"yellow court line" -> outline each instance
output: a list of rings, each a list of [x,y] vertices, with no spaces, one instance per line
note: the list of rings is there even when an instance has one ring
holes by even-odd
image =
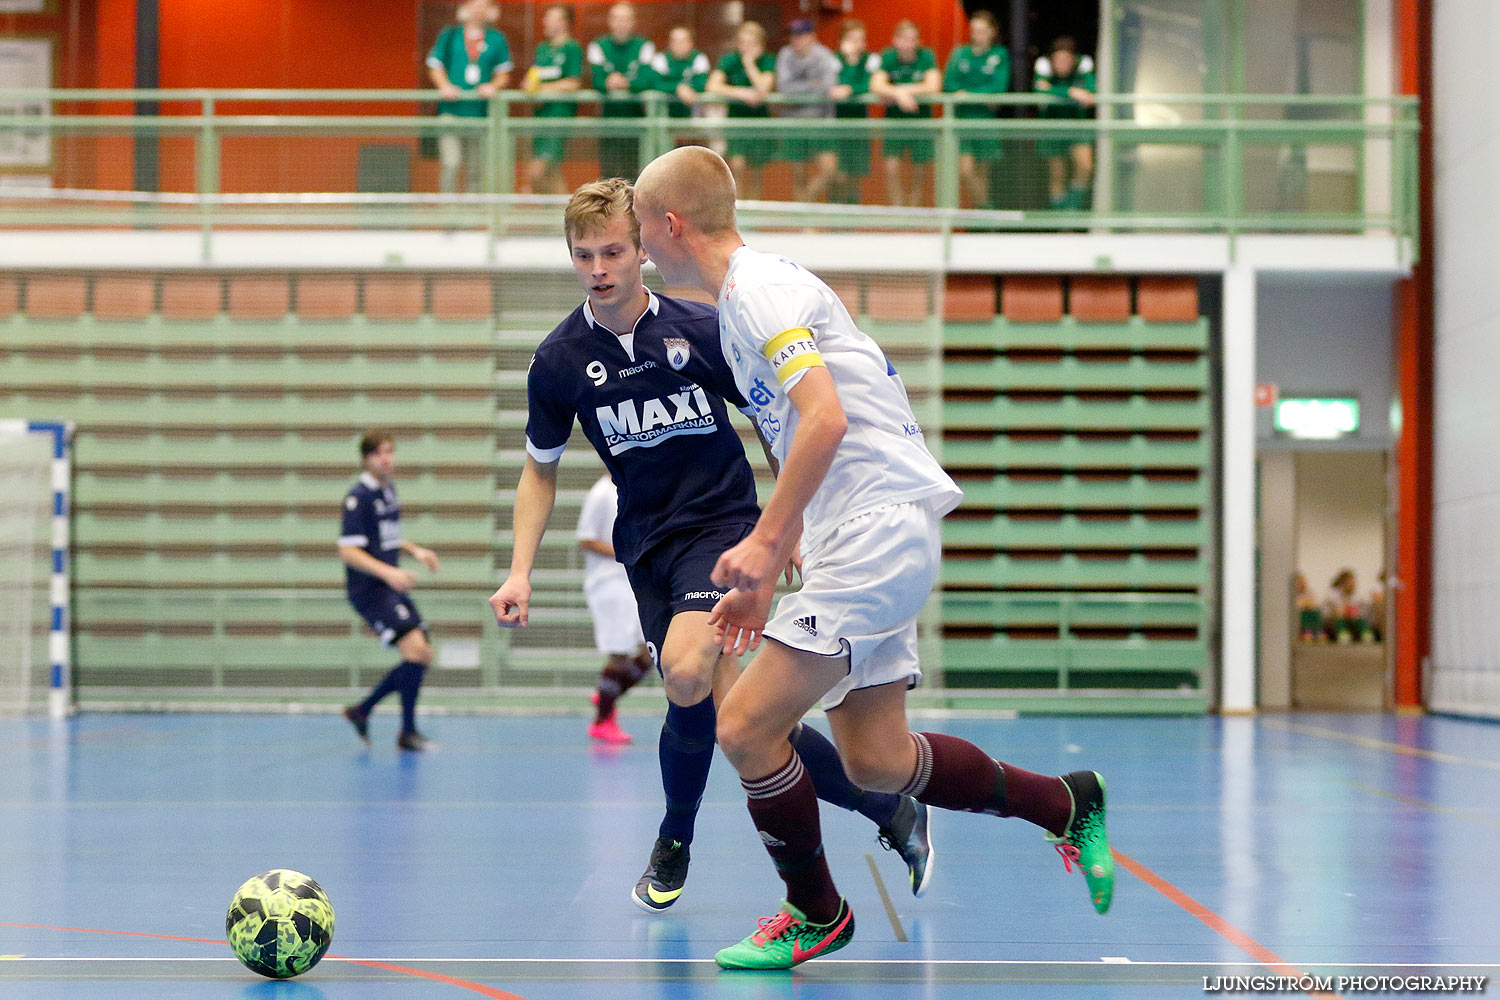
[[[1380,750],[1399,755],[1416,757],[1446,763],[1473,766],[1500,772],[1500,762],[1451,754],[1347,733],[1331,729],[1263,717],[1261,721],[1266,725],[1332,740],[1341,741],[1368,749]]]
[[[1343,783],[1364,793],[1398,802],[1410,806],[1461,819],[1467,822],[1476,822],[1493,827],[1500,828],[1500,821],[1481,816],[1476,816],[1472,810],[1465,810],[1437,805],[1420,799],[1388,791],[1345,779]]]

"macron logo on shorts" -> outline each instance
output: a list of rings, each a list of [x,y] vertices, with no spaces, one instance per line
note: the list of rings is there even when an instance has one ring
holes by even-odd
[[[810,615],[805,617],[794,619],[793,624],[801,628],[813,636],[817,636],[816,619],[815,615]]]

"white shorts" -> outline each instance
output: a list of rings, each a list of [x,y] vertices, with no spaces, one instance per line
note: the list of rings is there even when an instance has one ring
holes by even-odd
[[[605,654],[635,655],[644,641],[636,601],[627,581],[622,574],[619,578],[603,581],[585,592],[586,603],[593,620],[596,649]]]
[[[916,619],[938,579],[941,556],[940,517],[925,500],[883,507],[840,524],[813,552],[804,553],[802,589],[783,597],[763,633],[789,647],[828,656],[848,656],[849,674],[825,694],[820,703],[825,710],[838,706],[850,691],[904,680],[911,687],[920,681]]]

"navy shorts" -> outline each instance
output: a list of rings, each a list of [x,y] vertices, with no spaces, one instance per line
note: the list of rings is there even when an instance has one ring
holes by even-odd
[[[409,595],[400,593],[391,588],[382,586],[371,590],[348,594],[350,603],[385,646],[393,646],[409,633],[425,627],[416,605]]]
[[[640,557],[635,564],[625,567],[638,606],[642,630],[659,670],[660,653],[672,618],[684,610],[710,611],[724,594],[711,582],[710,575],[720,555],[746,537],[754,527],[753,523],[731,523],[686,529],[668,535]]]

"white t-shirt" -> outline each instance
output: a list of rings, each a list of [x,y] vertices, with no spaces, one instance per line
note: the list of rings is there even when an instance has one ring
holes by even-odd
[[[592,540],[613,546],[612,534],[617,511],[617,490],[611,478],[605,474],[590,489],[581,508],[577,534],[579,541]],[[624,566],[614,559],[586,550],[584,590],[590,592],[608,583],[629,584]]]
[[[779,462],[784,463],[797,425],[797,413],[787,394],[809,368],[825,367],[833,377],[849,426],[827,474],[805,511],[803,549],[812,548],[844,521],[883,506],[930,498],[939,516],[956,507],[963,494],[928,450],[901,380],[878,345],[858,328],[836,294],[820,279],[785,258],[741,247],[734,252],[718,300],[721,344],[749,410]]]

